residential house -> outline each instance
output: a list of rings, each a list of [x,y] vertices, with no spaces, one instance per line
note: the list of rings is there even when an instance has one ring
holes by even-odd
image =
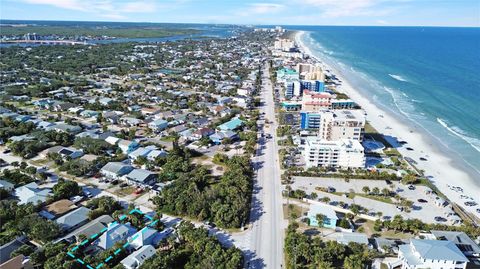
[[[118,142],[118,146],[122,151],[123,153],[127,154],[133,151],[139,147],[139,145],[137,142],[133,141],[126,140],[122,139],[121,138]]]
[[[87,222],[88,222],[88,214],[91,210],[85,207],[80,207],[63,216],[58,218],[55,222],[60,226],[62,231],[69,231],[79,227]]]
[[[475,264],[476,266],[480,268],[480,249],[479,245],[472,240],[468,235],[463,232],[453,231],[446,231],[432,230],[430,235],[426,238],[428,239],[452,241],[458,248],[470,261],[471,265]]]
[[[137,232],[135,228],[128,223],[124,224],[121,224],[117,222],[113,222],[108,225],[107,229],[93,244],[104,250],[110,249],[116,242],[120,241],[125,240],[130,236]]]
[[[22,236],[17,237],[9,242],[4,244],[0,246],[0,264],[7,262],[10,258],[11,253],[18,249],[19,248],[24,245],[28,238],[26,236],[22,235]]]
[[[52,203],[44,207],[44,209],[39,212],[39,215],[46,218],[47,219],[53,219],[56,217],[60,216],[73,209],[77,208],[77,206],[71,201],[67,199],[63,199]]]
[[[210,140],[214,143],[217,144],[221,144],[224,139],[227,139],[231,141],[238,139],[238,135],[235,132],[227,130],[225,131],[223,131],[217,132],[209,136]]]
[[[89,137],[93,139],[105,140],[107,138],[114,135],[111,131],[103,132],[101,130],[97,129],[95,130],[88,130],[83,132],[76,135],[76,137],[80,137],[82,138]]]
[[[42,203],[44,203],[51,194],[52,194],[50,189],[45,188],[41,188],[34,182],[22,186],[15,189],[15,196],[17,196],[19,200],[19,204],[23,204],[32,203],[35,205]]]
[[[54,102],[50,107],[52,111],[59,112],[63,111],[67,111],[69,109],[77,106],[77,105],[72,103],[66,102]]]
[[[149,123],[148,126],[151,129],[155,132],[159,132],[165,130],[168,126],[168,122],[166,120],[158,119]]]
[[[229,121],[222,124],[218,126],[218,129],[224,131],[228,130],[231,131],[238,129],[243,126],[244,122],[237,117],[235,117]]]
[[[192,137],[196,140],[203,139],[201,138],[207,137],[215,133],[216,132],[212,129],[208,128],[200,128],[192,134]]]
[[[138,268],[148,259],[155,255],[155,248],[150,245],[146,245],[148,246],[144,246],[137,250],[132,253],[120,262],[126,269],[134,269]]]
[[[155,239],[158,233],[155,229],[148,227],[144,228],[133,235],[131,237],[129,241],[131,242],[130,244],[134,249],[138,249],[144,246],[149,245],[155,245],[154,239]]]
[[[69,148],[61,146],[55,146],[50,148],[43,151],[40,155],[44,157],[46,157],[51,153],[56,153],[62,156],[63,159],[69,158],[71,159],[75,159],[80,158],[84,154],[82,150],[78,150],[73,148]]]
[[[120,123],[128,127],[139,126],[143,121],[139,119],[132,117],[125,117],[125,116],[120,118]]]
[[[140,147],[129,153],[128,156],[130,159],[135,160],[139,158],[140,157],[144,157],[146,158],[151,151],[157,148],[153,146],[149,146],[147,147]]]
[[[53,125],[45,128],[45,130],[50,131],[52,130],[57,132],[74,133],[72,134],[80,133],[82,130],[83,129],[79,126],[66,124],[64,123],[57,123]]]
[[[0,264],[0,269],[34,269],[29,257],[27,257],[22,254],[12,258],[5,262]]]
[[[157,174],[147,170],[143,169],[133,169],[132,171],[125,176],[127,183],[132,184],[143,186],[146,185],[151,185],[156,182],[157,176]]]
[[[124,113],[122,112],[110,111],[106,111],[102,113],[103,118],[107,121],[112,124],[117,124],[119,122],[120,116]]]
[[[438,268],[449,269],[463,269],[467,268],[468,259],[453,242],[441,240],[427,240],[411,239],[409,244],[399,246],[398,258],[402,261],[402,269]]]
[[[151,161],[155,160],[156,158],[163,157],[167,156],[167,152],[164,150],[159,150],[155,149],[155,150],[150,151],[147,156],[147,159]]]
[[[66,238],[73,236],[75,237],[77,241],[79,241],[81,237],[79,236],[83,235],[89,238],[93,235],[98,233],[103,229],[108,226],[108,224],[114,221],[114,220],[111,216],[107,215],[102,215],[84,225],[72,232],[70,236],[66,236]]]
[[[110,162],[101,168],[100,173],[107,178],[114,179],[118,179],[122,176],[127,174],[134,169],[133,168],[132,166],[121,162]]]
[[[11,192],[14,188],[15,185],[7,181],[3,180],[0,179],[0,189],[3,189],[7,191],[7,192]]]
[[[100,114],[96,111],[89,110],[85,110],[81,112],[80,111],[80,116],[88,118],[92,117],[96,117]]]
[[[347,245],[352,242],[360,244],[364,244],[369,246],[370,247],[367,235],[363,233],[351,232],[343,232],[339,233],[336,239],[336,241],[342,244]]]
[[[335,229],[338,218],[335,211],[329,206],[324,205],[320,204],[312,204],[307,214],[307,216],[309,220],[310,226],[326,227],[327,228]],[[323,215],[323,223],[318,223],[317,219],[317,215]]]

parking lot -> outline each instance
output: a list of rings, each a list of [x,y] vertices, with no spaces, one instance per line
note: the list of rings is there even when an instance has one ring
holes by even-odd
[[[318,199],[326,196],[330,198],[330,203],[335,205],[341,201],[350,205],[354,203],[366,208],[370,212],[381,212],[384,219],[391,218],[396,215],[400,215],[406,218],[412,219],[416,218],[426,223],[442,223],[435,220],[435,217],[439,216],[448,219],[447,215],[453,211],[448,207],[441,207],[435,204],[433,198],[425,193],[431,189],[425,186],[415,186],[415,189],[409,189],[407,185],[402,184],[398,182],[391,182],[391,185],[383,180],[356,180],[350,179],[348,183],[343,179],[306,177],[294,177],[294,182],[291,186],[293,190],[298,189],[304,190],[308,195],[315,191],[318,195]],[[410,212],[401,211],[392,203],[383,202],[357,195],[352,199],[348,198],[344,195],[340,195],[319,191],[316,187],[330,188],[335,189],[335,192],[364,194],[363,187],[368,186],[371,190],[376,187],[381,190],[386,188],[398,195],[413,202]],[[425,201],[419,202],[419,199],[424,199]]]

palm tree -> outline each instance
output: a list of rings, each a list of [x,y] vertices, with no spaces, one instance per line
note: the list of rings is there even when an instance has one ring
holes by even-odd
[[[324,221],[326,220],[326,216],[322,214],[316,214],[315,218],[316,218],[317,223],[319,227],[323,227]]]
[[[376,195],[378,195],[380,193],[380,189],[378,187],[374,187],[372,190],[372,193]]]
[[[367,194],[371,191],[369,187],[368,186],[364,186],[362,189],[362,191],[366,194]]]
[[[389,196],[390,194],[390,190],[386,189],[388,188],[383,188],[382,191],[381,191],[384,196]]]
[[[328,204],[330,202],[330,198],[325,196],[326,197],[322,197],[320,200],[323,202]]]

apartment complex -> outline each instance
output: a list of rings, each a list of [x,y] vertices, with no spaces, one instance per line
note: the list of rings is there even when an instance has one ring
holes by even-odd
[[[303,93],[302,102],[302,111],[309,111],[314,112],[318,111],[322,109],[326,109],[330,108],[331,104],[331,102],[334,97],[332,94],[325,92],[319,93],[307,90],[306,89]]]
[[[349,168],[360,168],[365,166],[365,160],[363,147],[358,140],[340,139],[342,140],[328,141],[316,136],[310,136],[305,138],[304,157],[307,168],[324,166],[328,167]]]
[[[364,132],[365,120],[365,115],[363,110],[328,110],[319,112],[320,116],[319,128],[319,132],[318,134],[321,139],[329,140],[350,139],[360,141],[362,141]]]

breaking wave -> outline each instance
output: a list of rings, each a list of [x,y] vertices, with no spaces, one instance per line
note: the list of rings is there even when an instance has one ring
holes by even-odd
[[[388,74],[389,76],[399,81],[406,82],[408,82],[408,80],[406,80],[406,79],[399,75],[392,74]]]
[[[480,139],[474,138],[469,136],[461,129],[455,126],[450,127],[445,121],[439,118],[437,118],[437,122],[441,125],[451,133],[460,138],[466,142],[479,152],[480,152]]]

